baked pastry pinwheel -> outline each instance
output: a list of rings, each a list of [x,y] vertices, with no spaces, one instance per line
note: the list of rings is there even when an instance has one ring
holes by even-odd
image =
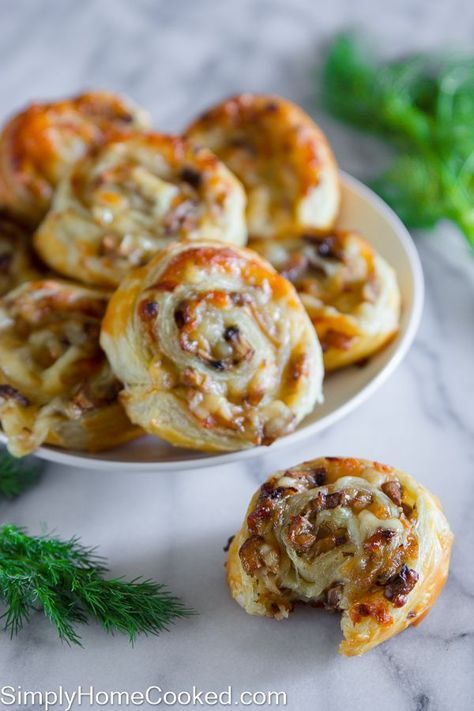
[[[323,350],[325,370],[329,371],[363,360],[382,348],[398,331],[400,315],[400,294],[395,273],[385,260],[355,231],[336,230],[328,236],[304,236],[272,241],[266,240],[255,240],[251,242],[251,247],[271,262],[276,269],[294,284],[316,329]]]
[[[82,94],[74,98],[46,103],[34,103],[10,119],[4,127],[0,135],[0,206],[32,224],[38,224],[49,207],[55,187],[73,163],[81,157],[90,147],[99,145],[110,138],[121,133],[149,127],[148,114],[127,100],[111,93],[96,91]]]
[[[20,285],[0,300],[0,424],[8,440],[8,447],[13,455],[22,456],[33,451],[44,442],[69,449],[95,451],[108,448],[127,441],[141,434],[140,430],[131,424],[117,398],[120,387],[99,345],[100,324],[106,307],[108,296],[104,293],[50,278]]]
[[[0,213],[0,297],[19,284],[37,278],[41,277],[41,269],[30,248],[30,237],[29,230],[12,219],[8,215]]]
[[[276,96],[241,94],[216,105],[190,125],[186,134],[199,145],[207,146],[227,165],[244,184],[247,194],[247,218],[249,237],[254,238],[271,238],[325,231],[333,227],[339,209],[340,193],[337,165],[324,134],[304,111],[290,102]]]
[[[222,163],[206,149],[198,149],[180,137],[155,134],[137,135],[107,143],[101,150],[89,155],[77,164],[69,176],[58,187],[51,210],[35,235],[35,246],[45,262],[58,272],[97,285],[118,285],[123,277],[131,268],[144,264],[159,250],[176,240],[206,238],[242,245],[247,240],[244,214],[245,196],[241,185]]]
[[[248,250],[212,242],[173,244],[153,258],[146,266],[129,274],[112,297],[102,326],[101,343],[116,374],[124,385],[121,399],[131,420],[147,431],[177,445],[207,451],[237,450],[260,444],[267,444],[292,431],[320,398],[323,371],[320,347],[313,328],[293,286],[256,254]]]
[[[274,474],[265,482],[252,498],[242,527],[231,543],[227,565],[228,581],[233,597],[250,614],[286,619],[297,601],[343,613],[341,625],[344,636],[339,652],[349,656],[362,654],[406,628],[421,621],[435,601],[446,580],[453,536],[437,499],[410,476],[389,466],[360,459],[327,457],[316,459]]]

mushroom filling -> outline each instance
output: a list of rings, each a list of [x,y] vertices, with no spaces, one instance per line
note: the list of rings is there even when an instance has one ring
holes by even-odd
[[[247,520],[249,535],[239,550],[242,567],[247,574],[261,577],[268,591],[285,591],[289,601],[298,600],[341,611],[351,608],[378,590],[383,590],[383,597],[396,608],[407,603],[407,597],[418,581],[418,574],[408,564],[416,556],[416,546],[409,522],[402,507],[404,490],[396,479],[377,486],[358,476],[345,476],[332,483],[326,483],[323,471],[302,470],[288,473],[263,485],[256,503]]]
[[[255,352],[240,328],[233,321],[232,314],[226,307],[232,306],[233,310],[236,306],[229,300],[228,295],[223,292],[219,294],[213,293],[191,300],[182,301],[176,308],[174,313],[175,323],[179,331],[179,343],[182,350],[196,356],[207,366],[215,371],[227,371],[251,360]]]
[[[280,273],[294,284],[298,291],[319,300],[323,304],[334,307],[341,313],[350,314],[362,303],[375,301],[378,291],[378,286],[374,279],[373,254],[364,252],[361,246],[345,232],[323,237],[312,235],[304,235],[300,238],[290,238],[279,247],[264,245],[263,253]]]
[[[137,164],[130,157],[124,156],[123,163],[105,169],[88,185],[86,177],[79,176],[76,181],[77,192],[84,196],[83,202],[91,209],[95,222],[106,231],[98,246],[98,256],[125,260],[135,267],[146,263],[156,251],[155,238],[171,238],[182,230],[193,230],[197,224],[199,209],[198,191],[202,184],[202,175],[191,168],[186,168],[177,176],[172,175],[170,170],[163,169],[164,177],[154,173],[150,166]]]

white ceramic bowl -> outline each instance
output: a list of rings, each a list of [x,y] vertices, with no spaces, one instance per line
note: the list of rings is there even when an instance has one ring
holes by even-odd
[[[295,432],[278,440],[271,445],[271,450],[291,445],[332,425],[362,403],[392,374],[407,352],[415,336],[422,312],[424,289],[422,270],[416,249],[408,232],[393,211],[368,188],[354,178],[343,173],[342,178],[343,198],[339,226],[358,229],[387,260],[396,270],[402,297],[403,310],[399,335],[388,347],[374,357],[362,368],[355,366],[332,374],[324,384],[325,403],[314,410],[299,426]],[[35,452],[40,458],[68,465],[97,470],[164,471],[190,469],[224,464],[254,457],[269,449],[260,447],[224,454],[213,455],[174,447],[156,437],[146,436],[127,444],[102,453],[90,454],[63,450],[50,446],[43,446]]]

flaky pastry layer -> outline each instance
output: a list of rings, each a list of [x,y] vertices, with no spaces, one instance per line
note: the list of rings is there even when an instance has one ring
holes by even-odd
[[[48,209],[56,186],[72,165],[89,149],[97,146],[114,136],[133,130],[141,130],[149,125],[147,114],[128,100],[108,92],[97,91],[85,93],[73,98],[45,103],[34,103],[15,115],[6,123],[0,135],[0,206],[34,225],[38,224]]]
[[[205,149],[198,149],[180,137],[149,133],[130,136],[109,143],[80,161],[58,187],[51,209],[35,235],[35,245],[42,258],[58,272],[91,284],[116,286],[132,268],[145,264],[154,254],[174,241],[206,238],[241,245],[247,240],[244,215],[245,197],[240,183],[217,158]]]
[[[39,278],[44,271],[35,256],[31,248],[31,230],[9,216],[0,212],[0,297],[21,283]]]
[[[175,243],[156,256],[144,267],[128,275],[111,299],[102,328],[101,343],[117,376],[125,385],[121,397],[130,419],[147,431],[177,445],[208,451],[234,450],[270,442],[292,431],[321,397],[322,365],[321,351],[313,328],[293,287],[254,252],[214,242]]]
[[[330,235],[320,236],[312,235],[274,240],[252,240],[250,246],[271,262],[277,270],[294,284],[317,332],[323,350],[325,370],[330,371],[363,360],[378,351],[396,335],[399,327],[401,300],[395,271],[357,232],[348,230],[335,230]]]
[[[242,94],[226,100],[210,109],[189,126],[186,133],[192,140],[211,149],[233,172],[242,181],[247,193],[247,222],[250,237],[263,239],[326,231],[333,227],[339,210],[340,190],[337,166],[328,142],[320,129],[302,109],[281,97],[252,94]]]

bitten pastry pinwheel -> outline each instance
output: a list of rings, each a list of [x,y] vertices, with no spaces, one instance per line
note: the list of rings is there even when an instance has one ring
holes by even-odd
[[[333,227],[339,209],[340,191],[337,167],[331,150],[323,133],[303,110],[290,102],[276,96],[242,94],[216,105],[195,121],[187,130],[187,135],[199,145],[207,146],[234,172],[244,185],[247,193],[247,218],[249,237],[254,238],[271,238],[325,231]]]
[[[292,430],[320,398],[323,369],[320,347],[313,328],[293,286],[256,254],[248,250],[212,242],[175,243],[157,255],[145,266],[129,274],[112,297],[102,327],[101,343],[117,376],[125,384],[121,399],[132,422],[174,444],[207,451],[234,450],[269,443]]]
[[[140,431],[131,424],[116,397],[120,387],[99,345],[100,323],[106,307],[108,297],[103,293],[72,284],[51,279],[45,279],[20,285],[0,300],[0,423],[8,441],[8,448],[16,457],[28,454],[44,442],[70,449],[97,451],[125,442],[139,435]]]
[[[38,224],[49,207],[55,187],[73,163],[81,157],[90,147],[99,145],[108,139],[125,131],[142,129],[149,125],[147,114],[127,100],[111,93],[95,91],[83,94],[74,98],[46,103],[34,103],[10,119],[4,127],[0,135],[0,206],[32,224]]]
[[[18,223],[5,214],[0,213],[0,297],[16,286],[27,281],[41,277],[41,269],[30,248],[30,237],[28,229]]]
[[[305,236],[274,240],[255,240],[251,242],[251,247],[271,262],[276,269],[294,284],[316,329],[323,350],[325,370],[329,371],[362,360],[382,348],[398,331],[400,315],[400,295],[395,272],[379,254],[355,231],[336,230],[331,234],[323,237]]]
[[[437,499],[410,476],[389,466],[360,459],[327,457],[313,460],[274,474],[264,483],[251,500],[243,526],[231,543],[227,565],[228,582],[233,596],[248,613],[281,619],[287,617],[297,601],[342,612],[341,626],[344,636],[339,652],[349,656],[361,654],[413,624],[421,621],[435,601],[447,578],[452,538],[448,524]]]
[[[198,149],[181,137],[150,134],[131,136],[111,142],[78,163],[57,189],[51,210],[35,235],[35,246],[45,262],[58,272],[97,285],[118,285],[125,274],[132,268],[146,263],[152,255],[173,241],[184,239],[192,240],[205,238],[242,245],[247,240],[244,214],[245,198],[242,186],[224,165],[206,149]]]

